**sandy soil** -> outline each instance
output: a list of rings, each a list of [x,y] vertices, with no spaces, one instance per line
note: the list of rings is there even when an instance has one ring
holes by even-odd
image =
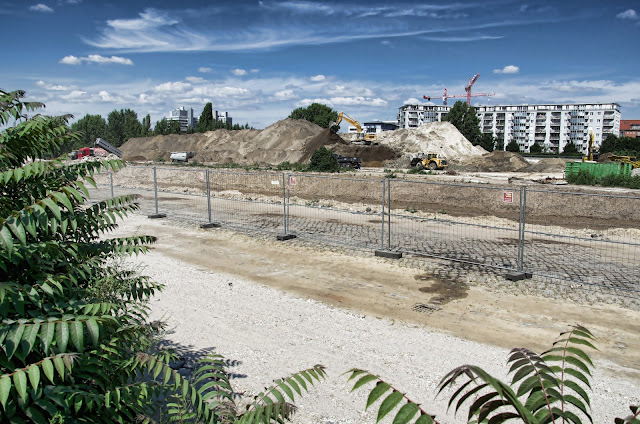
[[[316,363],[322,363],[330,368],[333,380],[300,403],[301,410],[295,422],[353,423],[376,421],[364,413],[364,394],[349,395],[341,373],[354,366],[362,367],[385,376],[411,396],[434,407],[426,408],[442,417],[446,408],[445,396],[431,404],[439,378],[452,368],[463,363],[474,363],[498,373],[503,369],[508,348],[521,346],[542,352],[568,325],[579,323],[591,329],[598,338],[597,371],[593,394],[594,422],[611,422],[615,414],[624,414],[629,403],[640,401],[640,312],[609,305],[583,305],[525,295],[508,294],[482,287],[467,287],[463,296],[454,296],[431,314],[412,310],[415,303],[426,303],[435,296],[446,296],[452,288],[430,276],[429,269],[402,268],[391,260],[375,258],[372,253],[306,245],[296,241],[282,242],[220,230],[203,230],[181,223],[149,220],[139,215],[126,220],[120,231],[159,236],[153,253],[139,260],[148,267],[145,273],[168,286],[153,304],[153,316],[165,318],[176,330],[169,338],[175,343],[197,349],[213,348],[230,359],[239,361],[237,372],[250,376],[237,382],[244,390],[259,390],[271,380]]]

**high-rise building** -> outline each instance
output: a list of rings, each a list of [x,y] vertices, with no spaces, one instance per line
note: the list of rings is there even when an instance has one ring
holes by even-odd
[[[573,142],[580,151],[586,154],[588,149],[589,130],[594,132],[594,149],[597,149],[608,134],[620,135],[620,106],[615,103],[591,103],[589,104],[557,104],[477,106],[476,109],[482,133],[492,133],[495,137],[503,133],[505,146],[515,139],[521,151],[528,152],[533,144],[539,144],[546,152],[562,152],[567,144]],[[398,120],[400,128],[412,128],[428,122],[441,121],[452,106],[423,105],[405,105],[399,108]]]
[[[183,105],[177,109],[172,110],[166,118],[167,120],[172,121],[178,121],[180,124],[180,129],[183,133],[191,129],[195,129],[198,121],[198,118],[194,116],[194,112],[192,108],[186,109]]]
[[[213,117],[215,121],[221,122],[230,126],[232,125],[232,117],[228,115],[230,114],[227,112],[223,112],[219,113],[218,111],[213,111]]]

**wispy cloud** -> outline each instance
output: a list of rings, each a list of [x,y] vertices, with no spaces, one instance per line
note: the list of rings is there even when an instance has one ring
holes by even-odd
[[[247,71],[243,69],[234,69],[231,71],[233,75],[238,76],[242,76],[247,75]]]
[[[638,15],[636,11],[633,9],[627,9],[627,10],[616,15],[617,18],[622,19],[634,20],[638,19]]]
[[[519,67],[514,65],[508,65],[501,69],[494,69],[493,72],[495,74],[517,74],[519,71]]]
[[[53,13],[54,9],[44,4],[38,3],[40,4],[33,5],[29,7],[29,10],[32,11],[46,13]]]
[[[84,57],[77,57],[72,55],[68,55],[61,59],[59,63],[63,64],[72,65],[79,65],[85,62],[91,63],[108,64],[112,64],[133,65],[133,63],[130,59],[116,56],[106,57],[99,55],[91,55]]]
[[[321,74],[314,76],[310,77],[310,80],[316,82],[324,81],[326,79],[325,75],[322,75]]]
[[[198,67],[198,72],[205,73],[209,73],[213,72],[213,69],[209,67],[200,67],[199,69]]]
[[[429,36],[429,40],[449,42],[467,42],[502,38],[498,35],[472,33],[483,29],[530,25],[569,18],[552,13],[517,19],[505,9],[490,13],[476,12],[477,6],[469,3],[453,3],[446,5],[416,5],[412,3],[397,3],[380,7],[358,4],[330,5],[323,3],[297,1],[260,3],[261,18],[258,22],[248,14],[229,21],[227,15],[231,12],[219,7],[207,11],[206,18],[190,11],[146,9],[135,17],[108,20],[96,38],[84,40],[94,47],[124,51],[147,52],[172,51],[226,51],[263,50],[296,45],[319,45],[371,39],[386,39],[402,37]]]
[[[56,91],[69,91],[75,89],[76,87],[72,85],[58,85],[46,83],[45,81],[41,80],[40,80],[36,82],[36,85],[45,89],[45,90]]]

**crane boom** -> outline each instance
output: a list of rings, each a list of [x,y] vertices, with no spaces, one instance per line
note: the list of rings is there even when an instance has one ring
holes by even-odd
[[[465,94],[459,94],[449,95],[446,88],[444,89],[444,93],[441,97],[443,102],[443,105],[447,105],[447,98],[467,98],[467,105],[470,107],[471,97],[477,97],[492,96],[496,93],[478,93],[472,94],[471,89],[472,85],[476,82],[480,74],[479,73],[468,79],[468,84],[465,88]],[[423,95],[423,98],[430,101],[432,97],[439,97],[441,96],[429,96]]]

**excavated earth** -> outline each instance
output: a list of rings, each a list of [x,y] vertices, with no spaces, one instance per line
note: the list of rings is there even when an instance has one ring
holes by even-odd
[[[474,146],[449,122],[434,122],[415,128],[384,132],[378,135],[378,141],[371,145],[355,144],[330,131],[306,120],[284,119],[262,130],[244,130],[230,131],[221,129],[204,133],[157,136],[131,139],[121,147],[125,159],[131,161],[169,161],[172,151],[191,151],[195,153],[193,160],[204,164],[277,165],[284,162],[305,163],[318,148],[325,147],[337,154],[362,158],[363,166],[372,167],[408,168],[412,157],[420,153],[436,153],[449,160],[452,170],[479,172],[561,172],[564,168],[564,159],[543,159],[532,165],[517,154],[499,151],[488,153],[479,146]]]

